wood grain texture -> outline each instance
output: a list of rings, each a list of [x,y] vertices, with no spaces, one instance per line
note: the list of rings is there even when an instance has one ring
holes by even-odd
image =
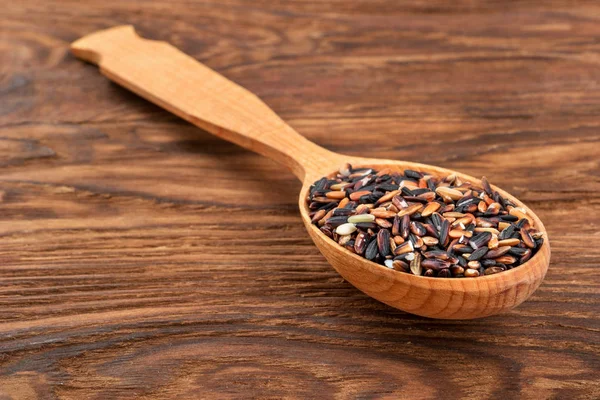
[[[595,399],[599,397],[600,343],[599,156],[599,10],[592,1],[511,2],[273,1],[90,1],[86,2],[21,0],[0,9],[0,166],[2,261],[0,281],[0,398],[172,398],[307,397],[319,392],[323,397]],[[68,54],[68,43],[91,31],[125,23],[135,24],[144,36],[168,41],[255,93],[303,135],[318,144],[341,153],[416,161],[486,176],[531,206],[545,223],[554,249],[547,278],[530,300],[505,315],[464,322],[439,322],[408,315],[372,300],[339,278],[313,245],[301,224],[296,202],[300,184],[279,165],[202,132],[111,83]]]
[[[303,222],[311,237],[323,255],[343,278],[368,295],[398,309],[422,316],[443,319],[468,319],[486,317],[509,310],[522,303],[538,288],[547,271],[550,259],[549,242],[547,238],[532,259],[512,271],[476,279],[433,279],[402,274],[368,261],[345,249],[325,236],[311,221],[306,200],[312,183],[324,176],[329,176],[347,161],[355,167],[368,167],[378,170],[391,169],[402,174],[408,168],[443,178],[456,173],[465,182],[479,182],[477,178],[432,166],[395,160],[386,160],[347,156],[329,151],[305,139],[282,120],[255,95],[190,57],[168,43],[140,38],[131,25],[113,27],[88,34],[71,44],[70,49],[79,58],[97,65],[102,73],[115,82],[208,132],[279,162],[290,169],[302,182],[299,198],[299,208]],[[505,199],[525,209],[538,231],[545,232],[545,228],[537,216],[517,199],[495,187]]]

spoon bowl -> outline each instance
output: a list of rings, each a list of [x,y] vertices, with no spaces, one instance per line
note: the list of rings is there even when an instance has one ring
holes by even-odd
[[[421,316],[444,319],[468,319],[488,316],[513,308],[529,297],[540,284],[549,266],[550,250],[547,239],[530,260],[516,268],[493,275],[474,278],[431,278],[399,272],[367,260],[347,250],[326,236],[311,223],[306,199],[311,185],[323,176],[330,176],[347,161],[356,167],[388,168],[398,171],[410,169],[438,176],[455,174],[464,181],[479,182],[475,178],[455,171],[417,163],[346,156],[329,151],[307,140],[290,127],[256,96],[167,43],[144,39],[138,36],[132,26],[120,26],[86,35],[71,45],[72,52],[78,57],[99,66],[101,72],[110,79],[169,111],[215,135],[277,161],[290,169],[303,183],[299,199],[301,217],[311,238],[328,261],[346,280],[368,295],[393,307]],[[544,226],[535,214],[514,197],[498,188],[493,187],[505,198],[526,209],[538,230],[544,232]]]
[[[548,269],[550,254],[548,239],[544,242],[535,255],[527,262],[513,269],[492,275],[473,278],[438,278],[419,276],[396,271],[361,257],[341,246],[321,232],[311,221],[306,200],[311,185],[322,176],[332,176],[343,163],[342,162],[304,181],[299,200],[299,206],[303,222],[314,243],[337,272],[354,286],[371,297],[391,306],[410,313],[426,317],[442,319],[472,319],[497,314],[515,307],[524,301],[538,288]],[[345,162],[349,162],[356,168],[368,167],[377,170],[388,168],[395,172],[400,172],[409,169],[441,177],[453,174],[468,182],[478,182],[479,179],[455,171],[417,163],[341,156]],[[545,228],[540,220],[534,213],[515,197],[492,185],[505,199],[511,200],[514,204],[527,210],[527,215],[534,220],[534,226],[540,231],[545,232]]]

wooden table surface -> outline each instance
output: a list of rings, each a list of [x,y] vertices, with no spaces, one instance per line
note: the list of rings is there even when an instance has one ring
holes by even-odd
[[[12,0],[0,8],[0,399],[223,398],[345,398],[596,399],[600,398],[600,9],[591,1],[393,1],[295,0],[57,1]],[[437,321],[409,315],[372,300],[341,279],[318,252],[303,229],[296,204],[300,182],[273,162],[217,139],[109,82],[92,66],[77,61],[68,51],[69,42],[94,30],[131,22],[145,37],[166,40],[254,92],[302,134],[321,145],[342,153],[429,163],[488,178],[526,202],[545,222],[553,249],[548,277],[530,300],[509,313],[479,320]]]

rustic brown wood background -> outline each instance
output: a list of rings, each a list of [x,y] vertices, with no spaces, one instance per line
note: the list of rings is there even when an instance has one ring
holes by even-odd
[[[145,1],[11,0],[0,7],[0,399],[221,398],[343,398],[598,399],[600,395],[600,133],[600,9],[595,1],[427,1],[265,0]],[[107,81],[94,67],[75,60],[67,51],[70,41],[95,30],[130,22],[146,37],[166,40],[259,95],[296,129],[320,145],[347,154],[421,161],[486,177],[528,203],[545,222],[552,244],[552,261],[546,280],[530,300],[510,313],[481,320],[458,322],[429,320],[403,313],[370,299],[342,280],[327,264],[304,231],[295,205],[300,184],[275,163],[211,136]]]

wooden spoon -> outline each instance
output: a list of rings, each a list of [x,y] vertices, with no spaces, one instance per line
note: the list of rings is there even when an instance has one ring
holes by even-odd
[[[79,58],[98,65],[101,72],[110,79],[171,112],[213,134],[277,161],[289,168],[303,183],[299,198],[299,206],[303,222],[312,239],[326,259],[344,278],[366,294],[389,305],[417,315],[445,319],[467,319],[488,316],[515,307],[529,297],[540,284],[549,266],[550,250],[547,239],[531,260],[516,268],[493,275],[474,278],[428,278],[395,271],[367,260],[347,250],[326,236],[310,222],[309,211],[305,201],[310,185],[320,177],[334,174],[342,164],[348,162],[357,167],[389,168],[400,171],[411,169],[441,176],[455,174],[465,181],[478,182],[475,178],[451,170],[410,162],[354,157],[331,152],[307,140],[290,127],[256,96],[165,42],[147,40],[139,37],[132,26],[119,26],[85,36],[72,44],[71,50]],[[518,200],[504,191],[493,187],[504,197],[525,208],[539,231],[546,231],[540,219]]]

